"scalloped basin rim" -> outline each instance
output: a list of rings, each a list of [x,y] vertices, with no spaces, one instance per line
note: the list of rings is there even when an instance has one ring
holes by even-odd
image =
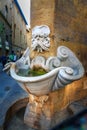
[[[50,77],[58,73],[58,71],[60,68],[64,68],[66,67],[62,67],[56,68],[53,70],[43,75],[39,76],[29,77],[25,77],[17,75],[15,69],[16,71],[16,65],[14,62],[11,66],[10,71],[11,76],[16,80],[22,82],[34,82],[41,81]]]

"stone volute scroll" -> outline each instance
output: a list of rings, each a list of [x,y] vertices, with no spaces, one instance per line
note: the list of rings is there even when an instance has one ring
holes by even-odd
[[[80,79],[84,74],[84,69],[81,63],[76,56],[69,48],[64,46],[61,46],[57,48],[57,57],[49,58],[48,59],[46,63],[48,67],[49,66],[51,70],[55,68],[55,67],[59,67],[60,69],[58,72],[57,77],[54,84],[53,89],[53,91],[63,87],[72,82],[73,81]],[[65,68],[60,68],[60,67],[64,67]]]
[[[43,25],[39,26],[35,26],[32,30],[32,46],[31,44],[32,50],[36,50],[37,52],[48,51],[49,51],[50,43],[50,37],[49,39],[50,30],[48,26],[46,25]]]

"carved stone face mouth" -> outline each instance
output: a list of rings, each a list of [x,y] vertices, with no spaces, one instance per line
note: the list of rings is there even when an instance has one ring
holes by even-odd
[[[50,37],[49,39],[50,30],[48,26],[44,25],[40,26],[37,26],[32,29],[32,45],[31,46],[33,51],[41,52],[45,51],[49,51],[50,43]]]

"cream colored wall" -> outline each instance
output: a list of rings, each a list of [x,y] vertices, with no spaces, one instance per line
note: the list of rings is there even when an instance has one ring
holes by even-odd
[[[26,30],[26,26],[23,19],[22,18],[18,9],[15,4],[13,0],[4,0],[0,1],[0,6],[1,4],[0,9],[10,25],[12,26],[12,48],[14,49],[17,48],[15,49],[20,49],[21,48],[26,49],[27,45],[27,39]],[[5,8],[6,4],[8,8],[8,12],[6,16],[5,9]],[[15,37],[14,36],[14,24],[16,24]],[[21,39],[20,37],[20,31],[22,31]]]
[[[1,4],[0,9],[1,11],[11,26],[11,21],[12,17],[11,13],[12,9],[11,7],[12,3],[12,0],[1,0],[0,3],[1,3],[0,6]],[[8,11],[8,13],[6,13],[5,8],[6,4],[7,5]]]
[[[31,31],[27,31],[27,45],[30,49],[31,47]]]
[[[0,18],[0,22],[4,24],[4,28],[2,33],[0,33],[0,34],[2,41],[2,49],[0,51],[1,56],[2,55],[6,53],[5,43],[6,39],[7,35],[8,36],[8,40],[10,48],[11,50],[11,15],[10,2],[12,1],[8,0],[0,0],[0,14],[1,12]],[[7,6],[8,12],[6,16],[5,10],[5,6]]]
[[[22,18],[19,11],[18,10],[18,9],[15,5],[15,3],[12,10],[12,17],[13,15],[12,20],[12,41],[14,45],[14,46],[18,46],[20,48],[26,49],[27,45],[27,39],[26,30],[26,26],[23,19]],[[16,26],[15,31],[14,33],[14,23]],[[20,37],[20,30],[22,33]],[[15,37],[14,38],[14,34],[15,32]]]

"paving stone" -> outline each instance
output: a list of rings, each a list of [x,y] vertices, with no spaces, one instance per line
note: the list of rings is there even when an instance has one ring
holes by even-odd
[[[19,86],[15,80],[4,72],[1,71],[0,74],[0,130],[2,130],[6,115],[6,114],[8,110],[12,105],[18,101],[27,97],[28,97],[28,94]]]

